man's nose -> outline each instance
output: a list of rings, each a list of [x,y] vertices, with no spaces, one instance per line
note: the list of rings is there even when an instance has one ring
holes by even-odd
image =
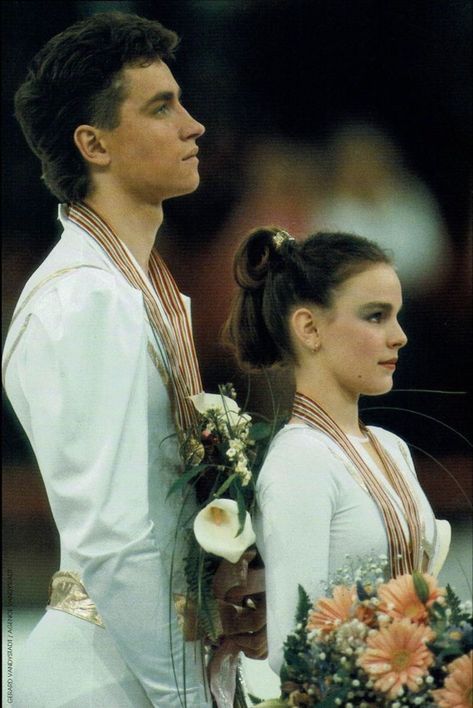
[[[200,138],[205,132],[205,126],[192,117],[189,112],[185,109],[183,109],[184,113],[184,124],[182,130],[182,137],[185,139],[193,138],[196,139]]]

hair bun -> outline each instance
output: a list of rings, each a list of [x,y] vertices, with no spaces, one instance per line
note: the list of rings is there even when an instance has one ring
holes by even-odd
[[[242,244],[235,257],[234,266],[234,274],[237,284],[246,290],[257,290],[264,286],[268,274],[275,262],[280,262],[282,244],[292,239],[288,233],[277,227],[263,227],[253,231]]]

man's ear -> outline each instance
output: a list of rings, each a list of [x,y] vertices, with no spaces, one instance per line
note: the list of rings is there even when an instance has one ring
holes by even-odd
[[[84,160],[91,164],[101,167],[107,166],[110,162],[110,156],[100,130],[92,126],[83,124],[77,127],[74,133],[74,141]]]
[[[300,307],[293,312],[290,318],[291,327],[297,342],[305,349],[315,352],[320,348],[320,335],[318,319],[316,308]]]

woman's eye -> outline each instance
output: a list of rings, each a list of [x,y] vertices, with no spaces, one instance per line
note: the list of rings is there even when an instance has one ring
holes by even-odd
[[[371,322],[378,322],[382,321],[384,314],[383,312],[377,312],[370,314],[367,319]]]

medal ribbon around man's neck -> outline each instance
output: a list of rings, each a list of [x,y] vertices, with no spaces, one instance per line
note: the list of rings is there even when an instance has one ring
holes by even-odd
[[[77,224],[98,242],[132,286],[142,291],[146,309],[151,325],[164,345],[168,361],[162,363],[168,368],[175,395],[176,423],[180,432],[187,429],[196,421],[196,414],[189,397],[202,391],[202,383],[188,313],[177,286],[169,270],[154,248],[150,254],[149,272],[150,278],[170,324],[166,323],[147,280],[133,262],[125,246],[108,224],[89,207],[82,203],[69,206],[68,216],[70,220]]]
[[[293,415],[315,428],[322,430],[338,444],[357,468],[369,492],[379,508],[383,516],[388,537],[391,568],[394,577],[420,569],[421,522],[417,507],[409,492],[405,479],[391,458],[368,428],[362,427],[381,459],[393,488],[401,500],[404,509],[410,537],[410,543],[406,537],[392,501],[381,483],[346,435],[329,415],[314,401],[297,391],[293,406]]]

